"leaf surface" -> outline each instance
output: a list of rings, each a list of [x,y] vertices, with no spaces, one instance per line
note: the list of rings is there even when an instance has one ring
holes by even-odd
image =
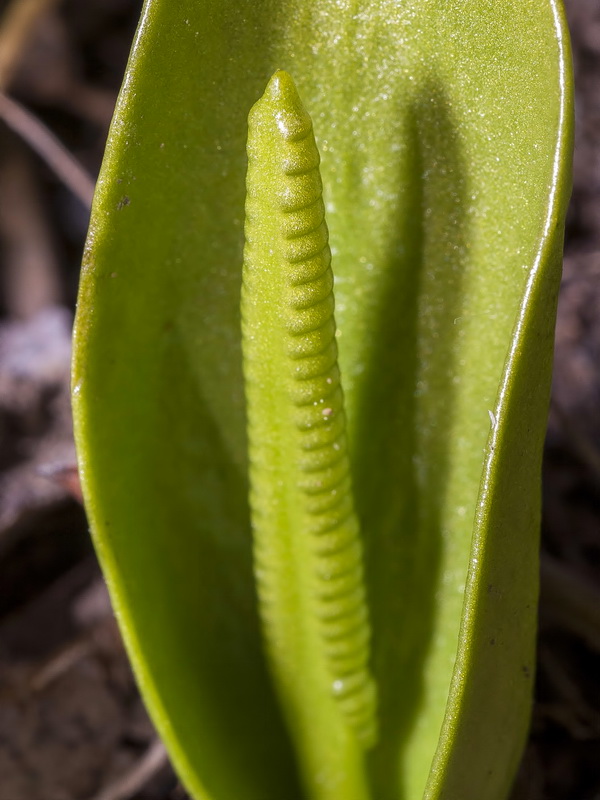
[[[356,508],[362,529],[373,639],[372,667],[379,694],[379,743],[369,756],[369,782],[374,800],[499,799],[506,796],[525,736],[531,692],[537,577],[540,459],[545,423],[571,143],[569,48],[558,0],[311,1],[147,0],[99,178],[82,278],[75,335],[74,412],[83,486],[93,534],[142,691],[184,781],[198,799],[274,800],[303,797],[295,760],[263,654],[252,568],[239,308],[242,260],[247,114],[278,67],[291,73],[315,125],[333,259],[340,368],[344,384]]]

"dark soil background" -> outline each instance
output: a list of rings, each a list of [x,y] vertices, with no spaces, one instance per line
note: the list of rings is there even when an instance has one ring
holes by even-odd
[[[107,130],[142,0],[0,0],[0,461],[0,800],[183,800],[186,796],[176,780],[139,699],[89,540],[85,517],[78,500],[68,392],[70,336],[80,260],[87,224],[90,181],[74,170],[65,152],[57,156],[68,183],[58,178],[23,139],[39,139],[38,120],[44,123],[91,176],[97,175]],[[567,227],[564,276],[557,331],[554,389],[545,456],[542,573],[536,699],[530,738],[512,800],[600,800],[600,359],[600,4],[592,0],[567,0],[575,61],[577,122],[574,191]]]

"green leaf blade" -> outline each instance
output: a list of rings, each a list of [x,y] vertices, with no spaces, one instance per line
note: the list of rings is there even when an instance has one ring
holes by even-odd
[[[488,616],[482,578],[467,578],[489,422],[532,270],[544,241],[556,156],[568,140],[568,89],[559,85],[567,56],[558,52],[557,4],[548,0],[363,5],[289,2],[275,9],[265,3],[148,2],[111,136],[95,207],[77,321],[74,406],[85,493],[96,540],[143,688],[184,780],[200,798],[300,796],[293,758],[264,661],[252,575],[238,305],[242,250],[246,115],[277,67],[292,72],[316,125],[336,277],[336,315],[358,515],[365,535],[367,589],[372,613],[374,669],[380,692],[380,741],[369,759],[373,795],[380,800],[422,797],[444,720],[467,585],[479,594],[470,641],[482,644]],[[480,759],[480,777],[461,773],[461,744],[450,730],[430,795],[442,792],[446,773],[455,795],[479,797],[489,751]],[[550,322],[541,319],[528,329],[542,332],[533,353],[522,358],[541,367],[539,389],[520,378],[521,396],[535,397],[530,409],[540,409],[546,392]],[[521,458],[525,476],[536,471],[543,420],[534,410],[524,452],[512,438],[510,459]],[[530,537],[515,603],[527,605],[524,580],[535,575],[534,536]],[[551,297],[558,274],[547,250],[538,265]],[[504,513],[481,524],[489,541],[512,524]],[[498,567],[505,583],[516,551],[509,550]],[[531,653],[529,622],[517,647]],[[554,214],[559,225],[566,202],[557,193]],[[519,499],[514,484],[500,493]],[[463,741],[478,741],[476,725]]]
[[[573,96],[569,37],[562,6],[552,5],[559,69],[557,78],[558,132],[549,181],[548,203],[540,237],[519,309],[491,423],[477,509],[457,659],[444,725],[426,796],[451,800],[468,782],[474,795],[504,798],[509,792],[527,734],[535,669],[535,642],[539,585],[538,562],[541,492],[541,462],[550,389],[555,317],[562,265],[564,215],[571,193],[570,165],[573,146]],[[475,748],[489,766],[477,776],[469,766],[469,755]],[[497,724],[491,726],[480,710],[486,707]]]

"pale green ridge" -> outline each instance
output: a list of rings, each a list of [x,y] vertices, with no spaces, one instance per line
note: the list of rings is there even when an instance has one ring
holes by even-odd
[[[242,302],[242,340],[247,403],[251,504],[256,573],[261,615],[271,667],[311,798],[367,798],[362,749],[375,743],[375,687],[368,668],[370,634],[365,596],[359,528],[353,503],[342,391],[335,338],[333,282],[317,150],[310,119],[288,74],[278,71],[249,115],[247,192]]]

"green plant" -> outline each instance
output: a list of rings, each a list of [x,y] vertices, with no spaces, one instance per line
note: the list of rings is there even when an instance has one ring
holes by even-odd
[[[557,0],[426,0],[406,2],[257,2],[147,0],[113,124],[92,215],[77,314],[74,371],[74,410],[83,488],[94,537],[142,692],[185,783],[196,798],[368,800],[501,800],[508,792],[526,732],[531,693],[536,598],[540,460],[546,412],[571,143],[569,45]],[[310,554],[289,535],[302,516],[286,518],[269,467],[276,454],[297,508],[292,443],[272,417],[286,400],[285,361],[264,348],[277,346],[278,290],[247,278],[244,311],[258,571],[271,667],[266,664],[253,569],[239,307],[243,239],[246,118],[276,68],[291,72],[315,124],[335,276],[335,312],[352,486],[348,519],[360,521],[364,564],[356,557],[347,564],[359,607],[368,607],[363,684],[377,689],[377,710],[368,698],[358,711],[345,708],[323,684],[340,680],[323,643],[328,631],[310,623],[312,610],[289,594],[296,574],[311,576]],[[272,125],[260,120],[258,176],[249,175],[248,211],[265,211],[274,192],[284,191]],[[298,101],[267,96],[261,107],[304,125]],[[284,521],[275,551],[259,561],[274,509]],[[268,254],[269,213],[254,231]],[[268,335],[252,350],[264,319]],[[338,417],[340,397],[324,408]],[[353,521],[344,535],[359,542]],[[324,377],[338,380],[334,361]],[[292,191],[292,213],[302,206]]]

